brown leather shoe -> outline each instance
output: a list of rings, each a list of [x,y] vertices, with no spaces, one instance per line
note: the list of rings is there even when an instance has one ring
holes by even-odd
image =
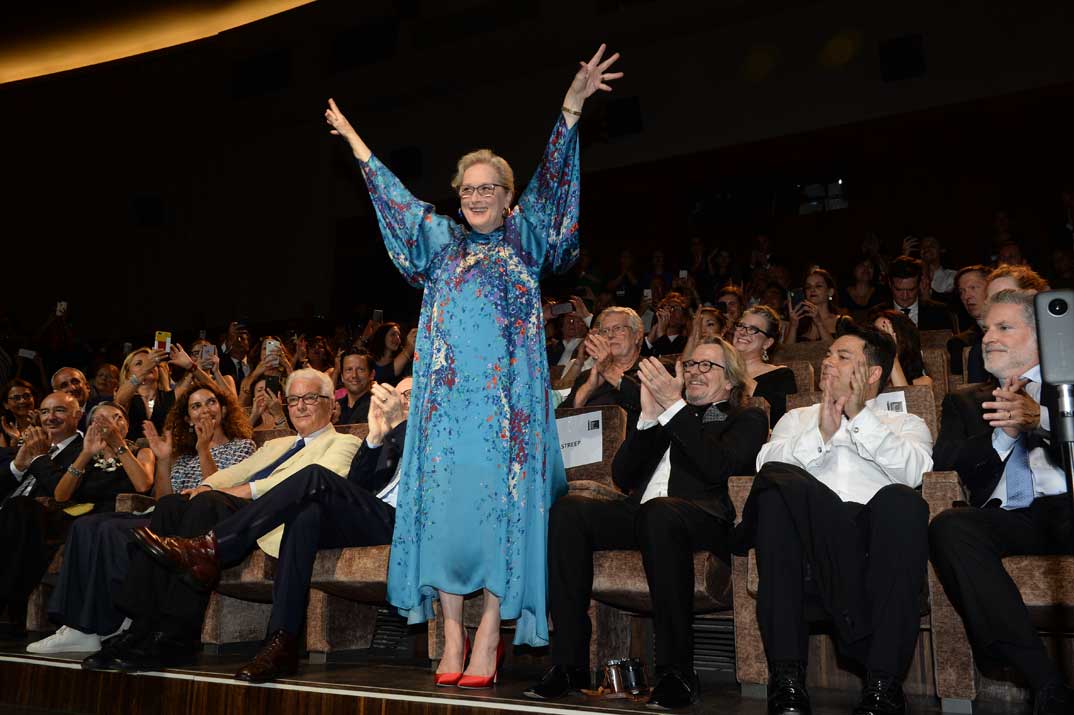
[[[292,675],[297,671],[298,661],[298,638],[282,630],[278,630],[269,637],[256,656],[252,660],[237,671],[234,677],[239,680],[256,683],[260,683],[270,681],[282,676]]]
[[[220,567],[215,536],[211,531],[204,536],[189,538],[159,536],[146,526],[135,528],[133,534],[137,543],[152,557],[163,566],[182,575],[186,581],[196,588],[203,590],[211,590],[219,580]]]

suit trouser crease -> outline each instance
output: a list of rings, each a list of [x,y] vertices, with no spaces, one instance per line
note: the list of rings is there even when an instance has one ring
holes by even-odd
[[[292,635],[300,635],[305,618],[309,588],[317,551],[323,549],[390,544],[394,522],[394,509],[371,493],[318,464],[305,468],[284,480],[251,504],[214,527],[220,561],[226,565],[237,563],[256,547],[257,540],[281,525],[285,527],[279,551],[273,586],[273,605],[267,633],[283,630]]]
[[[605,501],[570,494],[558,500],[551,510],[549,529],[549,605],[556,632],[551,645],[552,662],[587,669],[591,626],[588,615],[593,577],[593,552],[599,550],[640,550],[652,599],[657,667],[674,666],[687,671],[693,667],[693,554],[697,551],[710,551],[726,559],[728,551],[728,525],[687,500],[667,497],[652,500],[642,505],[633,500]]]
[[[901,678],[912,658],[919,630],[921,595],[927,566],[927,505],[916,491],[904,485],[889,485],[878,491],[866,505],[843,501],[830,489],[801,469],[779,464],[780,479],[796,478],[805,480],[806,495],[815,506],[808,513],[817,513],[816,503],[832,517],[823,521],[796,519],[778,489],[756,491],[758,519],[755,545],[759,580],[756,615],[769,661],[808,660],[808,623],[814,607],[824,605],[813,584],[806,581],[807,574],[817,572],[816,563],[823,559],[833,581],[856,577],[860,582],[860,595],[870,621],[866,637],[851,644],[836,636],[841,652],[863,664],[871,672]],[[835,558],[846,543],[856,544],[857,559]],[[827,618],[839,619],[844,613],[826,613]]]

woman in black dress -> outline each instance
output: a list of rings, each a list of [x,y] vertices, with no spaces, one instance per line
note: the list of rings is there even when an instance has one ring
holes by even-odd
[[[770,424],[774,426],[786,411],[786,395],[798,393],[792,369],[785,366],[771,364],[769,352],[775,345],[779,333],[780,317],[769,306],[759,305],[746,310],[735,325],[733,344],[745,361],[749,378],[746,385],[747,395],[762,397],[770,404]]]

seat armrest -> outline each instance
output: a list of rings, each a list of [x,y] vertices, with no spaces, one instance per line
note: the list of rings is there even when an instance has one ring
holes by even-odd
[[[155,505],[156,501],[153,497],[146,495],[135,493],[125,493],[116,496],[115,511],[123,513],[134,513],[143,512]]]
[[[964,502],[964,493],[957,472],[951,471],[927,472],[923,475],[922,488],[922,495],[929,507],[929,515],[930,521],[942,512],[955,506],[957,502]]]
[[[624,499],[628,496],[619,491],[600,482],[589,480],[578,480],[569,482],[568,483],[569,494],[576,494],[594,499],[612,501]]]
[[[753,476],[731,476],[728,481],[729,496],[735,509],[736,515],[736,523],[741,520],[743,510],[751,490],[754,478]]]

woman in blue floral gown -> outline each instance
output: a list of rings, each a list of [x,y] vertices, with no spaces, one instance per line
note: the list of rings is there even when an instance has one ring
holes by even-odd
[[[500,619],[516,619],[515,644],[546,645],[546,540],[548,508],[567,489],[551,402],[539,283],[543,270],[566,271],[577,258],[579,183],[577,123],[584,100],[622,74],[605,72],[619,55],[603,60],[604,46],[581,66],[567,93],[539,169],[513,209],[514,176],[507,162],[485,149],[463,156],[453,181],[468,228],[434,212],[434,207],[415,198],[374,155],[331,99],[325,116],[333,131],[348,141],[365,177],[389,256],[407,280],[424,291],[414,363],[413,386],[388,579],[388,598],[413,624],[431,618],[433,600],[439,596],[445,620],[445,646],[436,683],[481,686],[491,684],[498,666]],[[462,608],[463,596],[484,589],[485,609],[466,671]]]

